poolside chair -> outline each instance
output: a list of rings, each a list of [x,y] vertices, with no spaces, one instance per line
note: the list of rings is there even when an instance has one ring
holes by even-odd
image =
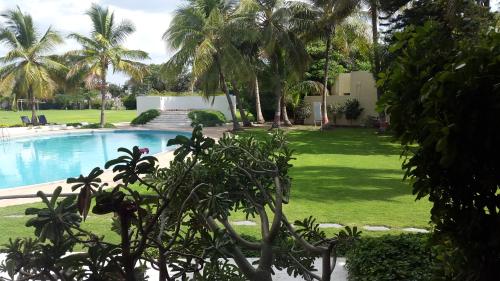
[[[45,116],[46,115],[39,115],[38,117],[39,125],[45,125],[50,124],[47,121],[47,120]]]
[[[313,102],[314,122],[315,127],[318,122],[322,128],[323,127],[322,118],[321,110],[322,104],[321,102]]]
[[[27,116],[22,116],[20,117],[22,122],[24,126],[32,125],[33,124]]]

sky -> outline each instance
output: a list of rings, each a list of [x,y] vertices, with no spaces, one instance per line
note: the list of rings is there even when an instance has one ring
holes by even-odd
[[[161,38],[168,26],[175,10],[185,2],[181,0],[0,0],[0,12],[19,6],[23,12],[31,14],[36,25],[41,33],[51,26],[65,37],[70,33],[75,32],[88,35],[90,31],[90,20],[85,13],[93,2],[108,7],[115,12],[115,19],[119,20],[126,19],[130,20],[135,24],[136,30],[124,43],[125,47],[132,49],[139,49],[148,52],[151,58],[145,63],[164,63],[176,50],[171,50]],[[71,39],[66,39],[65,44],[57,47],[56,52],[63,53],[69,50],[78,49],[79,45]],[[110,83],[123,84],[128,78],[121,74],[113,74],[109,76]],[[497,10],[500,6],[500,0],[491,0],[493,9]],[[6,50],[4,46],[0,46],[0,57],[4,54]]]

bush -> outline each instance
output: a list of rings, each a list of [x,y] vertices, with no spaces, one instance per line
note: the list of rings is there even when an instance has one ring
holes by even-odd
[[[346,119],[351,121],[351,122],[359,118],[359,117],[364,109],[362,108],[361,107],[359,101],[356,99],[349,99],[345,102],[344,106],[344,110],[343,112],[344,114]]]
[[[404,153],[407,157],[403,166],[417,199],[427,199],[432,202],[431,219],[436,228],[433,241],[440,246],[440,267],[436,275],[447,280],[497,280],[500,275],[500,148],[499,112],[500,106],[500,32],[491,27],[499,24],[489,20],[491,15],[483,16],[488,11],[476,6],[475,1],[458,2],[462,7],[455,8],[465,12],[450,23],[447,3],[441,3],[437,8],[443,13],[440,17],[418,26],[410,26],[395,35],[396,40],[389,49],[395,59],[379,76],[378,85],[385,91],[379,103],[390,117],[392,132],[405,149]]]
[[[145,124],[154,119],[160,115],[160,111],[156,109],[150,109],[152,110],[148,110],[142,113],[131,121],[131,124],[134,125],[140,125]]]
[[[85,125],[80,128],[84,129],[97,129],[101,128],[100,125],[100,123],[90,123],[92,124]],[[116,126],[110,123],[105,123],[104,127],[102,128],[116,128]]]
[[[312,108],[311,103],[302,100],[295,109],[294,112],[294,120],[296,124],[304,124],[304,120],[308,118],[312,115]]]
[[[338,103],[333,103],[335,104],[331,104],[327,105],[327,111],[329,115],[330,115],[333,122],[333,124],[337,124],[337,120],[341,118],[345,111],[345,105],[342,105]]]
[[[191,126],[201,125],[207,127],[212,127],[220,125],[222,125],[227,122],[227,121],[223,113],[219,111],[209,110],[194,110],[196,111],[191,111],[188,115],[192,122]]]
[[[137,109],[137,100],[135,95],[131,94],[123,98],[123,103],[124,107],[128,110],[132,110]]]
[[[428,245],[429,235],[417,234],[402,234],[397,236],[391,235],[386,235],[375,238],[363,238],[351,249],[347,253],[347,262],[346,266],[349,273],[349,279],[361,281],[367,280],[372,281],[385,280],[389,281],[398,280],[409,280],[416,281],[431,280],[432,273],[431,268],[433,265],[433,258],[431,253],[431,249]]]

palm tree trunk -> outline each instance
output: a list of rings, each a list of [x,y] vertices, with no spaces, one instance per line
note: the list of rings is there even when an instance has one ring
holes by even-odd
[[[260,100],[260,91],[258,78],[259,77],[255,76],[254,83],[254,88],[256,107],[256,119],[257,123],[262,124],[266,123],[262,113],[262,112]]]
[[[248,119],[248,118],[244,110],[241,98],[241,95],[237,86],[237,84],[235,80],[234,79],[230,81],[233,88],[234,94],[236,98],[236,102],[238,107],[243,124],[244,127],[251,127],[252,124],[251,123]]]
[[[275,89],[275,113],[273,123],[271,128],[278,128],[280,127],[281,119],[281,82],[279,82]]]
[[[330,56],[331,40],[332,32],[329,32],[329,33],[326,40],[325,61],[324,72],[324,87],[322,97],[322,104],[321,108],[322,120],[323,125],[325,125],[329,123],[329,121],[327,113],[327,106],[326,97],[328,93],[328,78],[329,66]]]
[[[380,61],[379,46],[378,42],[379,38],[378,27],[378,9],[377,4],[375,0],[372,0],[370,9],[372,26],[373,49],[373,55],[374,55],[373,59],[374,65],[373,63],[374,68],[373,73],[374,71],[375,81],[378,77],[378,75],[380,71]],[[379,99],[381,95],[381,91],[377,86],[377,99]]]
[[[218,54],[215,55],[215,59],[219,71],[219,75],[221,87],[226,96],[230,110],[233,126],[233,131],[235,131],[240,130],[240,126],[236,116],[235,107],[228,91],[225,78],[220,61],[220,58]]]
[[[100,90],[101,94],[101,103],[100,122],[100,127],[103,128],[104,128],[105,122],[105,105],[106,87],[106,80],[104,76],[103,77],[101,81],[101,86]]]
[[[32,112],[31,121],[33,125],[38,125],[38,121],[36,111],[36,102],[35,95],[31,87],[31,85],[28,90],[28,94],[31,100],[31,110]]]
[[[18,111],[17,102],[17,96],[14,92],[12,95],[11,110],[16,112]]]
[[[282,105],[281,111],[283,119],[284,125],[287,126],[292,126],[292,124],[290,120],[289,119],[287,112],[286,104],[285,100],[284,95],[282,95],[281,100],[281,107]]]

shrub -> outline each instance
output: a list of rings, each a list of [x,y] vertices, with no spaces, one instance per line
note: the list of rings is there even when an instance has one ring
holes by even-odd
[[[347,261],[346,265],[349,273],[349,279],[359,281],[382,281],[407,280],[418,281],[431,280],[432,272],[430,269],[433,265],[433,258],[431,253],[431,249],[428,245],[428,239],[429,235],[415,234],[402,234],[397,236],[391,235],[386,235],[375,238],[370,237],[364,238],[357,242],[355,246],[348,250],[346,255]]]
[[[124,107],[128,110],[132,110],[137,109],[137,102],[136,95],[131,94],[123,98],[123,103]]]
[[[75,123],[66,123],[66,126],[71,126],[75,127],[82,126],[82,123],[78,122],[73,122]]]
[[[351,121],[351,122],[359,118],[359,117],[364,109],[362,108],[361,107],[359,101],[356,99],[348,99],[345,103],[343,107],[344,107],[344,112],[343,110],[346,119]]]
[[[304,124],[304,120],[308,118],[312,115],[312,108],[311,103],[302,100],[295,109],[294,112],[294,120],[296,124]]]
[[[191,126],[201,125],[207,127],[213,127],[218,125],[222,125],[227,122],[227,121],[223,113],[219,111],[209,110],[194,110],[196,111],[191,111],[188,115],[192,122]]]
[[[498,24],[481,15],[487,11],[475,5],[475,1],[460,2],[458,9],[465,12],[450,22],[447,4],[436,1],[442,16],[418,26],[410,26],[395,35],[396,40],[390,49],[395,60],[379,76],[378,84],[385,90],[380,103],[390,116],[391,130],[404,147],[407,158],[403,165],[417,199],[427,199],[432,202],[431,219],[436,228],[433,241],[440,245],[440,271],[435,274],[446,280],[497,280],[500,275],[500,135],[499,124],[500,94],[500,33],[492,27]]]
[[[145,124],[154,119],[160,115],[160,111],[156,109],[150,109],[152,110],[148,110],[142,113],[131,121],[131,124],[134,125],[140,125]]]
[[[101,128],[100,125],[100,123],[90,123],[92,124],[85,125],[80,128],[84,129],[97,129]],[[116,128],[116,126],[110,123],[105,123],[104,127],[102,128]]]
[[[327,111],[333,121],[334,124],[336,124],[338,119],[341,118],[345,111],[345,105],[340,105],[342,104],[334,103],[336,104],[331,104],[327,105]]]

